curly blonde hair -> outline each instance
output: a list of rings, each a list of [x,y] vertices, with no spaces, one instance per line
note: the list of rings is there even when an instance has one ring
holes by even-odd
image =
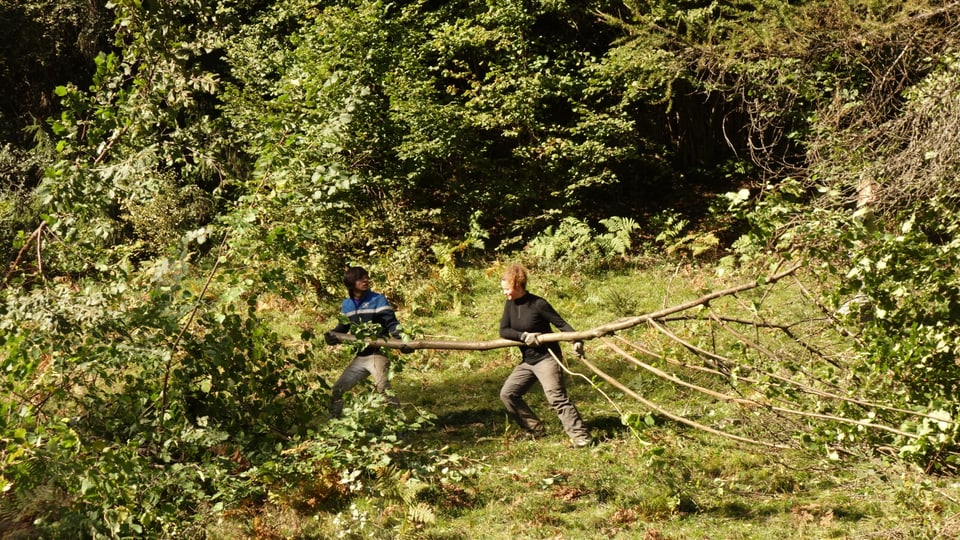
[[[502,279],[505,283],[507,285],[513,288],[518,288],[526,290],[528,275],[527,270],[522,266],[518,264],[511,264],[504,272]]]

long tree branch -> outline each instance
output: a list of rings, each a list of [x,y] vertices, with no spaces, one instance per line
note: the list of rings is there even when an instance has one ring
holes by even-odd
[[[798,264],[788,269],[762,279],[713,292],[687,302],[643,315],[621,319],[586,331],[547,333],[540,334],[539,339],[542,343],[580,341],[597,338],[612,334],[618,331],[630,328],[699,306],[708,305],[712,300],[773,283],[792,274],[799,268]],[[484,341],[434,340],[414,340],[406,341],[390,338],[366,339],[367,344],[393,349],[410,350],[428,349],[441,350],[470,350],[479,351],[516,346],[519,342],[503,339]],[[350,334],[330,332],[341,343],[351,343],[359,340]]]
[[[547,333],[539,335],[541,343],[580,341],[599,338],[606,346],[624,358],[666,380],[741,406],[760,407],[772,412],[849,424],[884,431],[907,438],[917,438],[917,435],[872,422],[792,409],[733,396],[691,384],[636,359],[604,338],[618,331],[646,323],[699,356],[715,360],[721,368],[736,364],[732,360],[703,349],[681,338],[658,322],[671,315],[700,306],[708,306],[712,300],[770,284],[794,273],[800,265],[794,265],[788,269],[772,275],[767,278],[712,292],[690,301],[643,315],[621,319],[586,331]],[[500,338],[486,341],[435,340],[404,340],[388,338],[358,340],[353,334],[329,333],[341,343],[354,343],[360,341],[366,344],[408,352],[420,349],[482,351],[517,346],[519,342]],[[589,369],[612,385],[649,408],[673,420],[703,431],[742,442],[783,449],[792,447],[732,435],[671,413],[644,398],[584,358],[579,358]],[[788,378],[764,372],[768,376],[780,382],[794,386],[810,394],[836,399],[866,407],[871,407],[931,418],[927,415],[884,406],[819,390]],[[747,340],[749,345],[768,357],[771,352]],[[722,321],[713,320],[727,331],[732,332]],[[727,377],[726,373],[715,372]]]

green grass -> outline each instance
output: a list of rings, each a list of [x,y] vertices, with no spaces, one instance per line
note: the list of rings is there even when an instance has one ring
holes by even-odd
[[[605,384],[596,385],[578,375],[568,378],[569,392],[599,444],[587,449],[571,449],[554,413],[548,409],[538,385],[527,399],[548,426],[548,436],[534,441],[521,435],[507,419],[498,397],[499,387],[519,358],[515,348],[484,352],[422,351],[403,357],[404,368],[393,381],[406,412],[427,411],[436,417],[432,425],[408,436],[411,451],[442,450],[475,474],[449,483],[412,487],[408,496],[385,501],[363,496],[331,506],[305,504],[306,493],[287,493],[263,507],[236,515],[211,529],[214,538],[262,538],[573,539],[636,538],[648,540],[681,539],[916,539],[953,538],[960,534],[960,484],[953,478],[928,476],[910,466],[875,455],[841,455],[831,460],[822,449],[784,450],[738,443],[666,419]],[[565,318],[579,330],[686,301],[723,284],[695,272],[680,274],[666,268],[638,273],[611,274],[600,279],[534,277],[529,289],[548,298]],[[656,404],[683,416],[762,440],[792,440],[796,423],[728,405],[666,382],[630,365],[595,342],[586,344],[590,360]],[[425,335],[476,340],[495,339],[502,303],[496,280],[481,270],[472,270],[465,276],[466,287],[455,300],[431,313],[417,316],[399,309],[401,320]],[[328,381],[336,377],[347,358],[345,352],[323,348],[316,363]],[[649,417],[652,424],[634,433],[620,421],[625,413]],[[621,332],[627,338],[651,343],[657,338],[645,328]],[[680,371],[686,378],[707,384],[709,377]],[[589,373],[578,361],[568,359],[571,370]],[[795,309],[788,299],[774,300]]]
[[[572,395],[601,444],[583,451],[569,448],[554,415],[546,409],[542,397],[534,394],[530,400],[552,429],[551,436],[535,441],[515,437],[516,431],[505,419],[496,394],[511,365],[496,361],[486,370],[452,381],[440,376],[426,385],[435,389],[427,400],[411,382],[397,385],[401,396],[439,413],[436,427],[418,435],[419,444],[447,447],[485,466],[470,488],[473,495],[465,504],[451,506],[420,538],[739,538],[934,538],[938,532],[960,531],[960,522],[952,523],[957,487],[950,480],[925,478],[913,469],[876,460],[831,462],[813,454],[746,447],[676,425],[658,426],[635,436],[620,424],[618,412],[585,383],[571,383]]]

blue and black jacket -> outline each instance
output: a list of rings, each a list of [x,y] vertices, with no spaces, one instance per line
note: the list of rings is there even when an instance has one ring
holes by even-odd
[[[359,300],[352,297],[343,300],[339,314],[347,319],[349,323],[341,321],[333,331],[339,333],[349,333],[352,324],[372,322],[379,324],[380,330],[377,337],[389,337],[400,339],[399,322],[393,309],[384,295],[368,290]],[[370,345],[360,352],[357,356],[365,356],[373,354],[381,354],[381,348]]]

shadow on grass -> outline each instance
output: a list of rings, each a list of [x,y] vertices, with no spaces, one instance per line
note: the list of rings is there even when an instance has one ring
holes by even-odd
[[[437,416],[435,422],[436,430],[447,436],[464,439],[482,437],[498,436],[502,435],[506,416],[504,411],[500,409],[485,408],[481,409],[465,409],[449,411]]]
[[[822,521],[833,520],[855,523],[869,517],[868,513],[852,507],[835,507],[827,505],[811,504],[794,504],[785,506],[781,503],[771,504],[756,504],[751,502],[737,501],[732,501],[700,512],[699,513],[717,515],[727,519],[734,519],[748,521],[770,517],[788,512],[799,520],[807,521],[812,520]]]
[[[425,429],[423,433],[429,438],[436,436],[465,441],[472,438],[477,439],[502,436],[519,428],[508,419],[506,411],[499,399],[500,388],[513,366],[507,365],[498,368],[480,371],[442,380],[408,376],[394,384],[403,401],[407,401],[436,415],[432,428]],[[596,439],[603,440],[619,438],[629,431],[618,415],[606,413],[595,416],[583,408],[586,403],[578,403],[587,428]],[[535,383],[526,397],[527,401],[548,427],[550,431],[562,432],[556,414],[547,406],[540,385]]]
[[[624,433],[628,431],[628,427],[623,424],[620,417],[612,415],[606,415],[586,418],[584,422],[586,426],[596,438],[603,439],[609,439],[616,438]]]
[[[452,426],[481,423],[486,424],[502,422],[505,414],[504,410],[498,409],[487,408],[483,409],[467,409],[451,411],[445,413],[437,416],[436,424],[442,426]]]

